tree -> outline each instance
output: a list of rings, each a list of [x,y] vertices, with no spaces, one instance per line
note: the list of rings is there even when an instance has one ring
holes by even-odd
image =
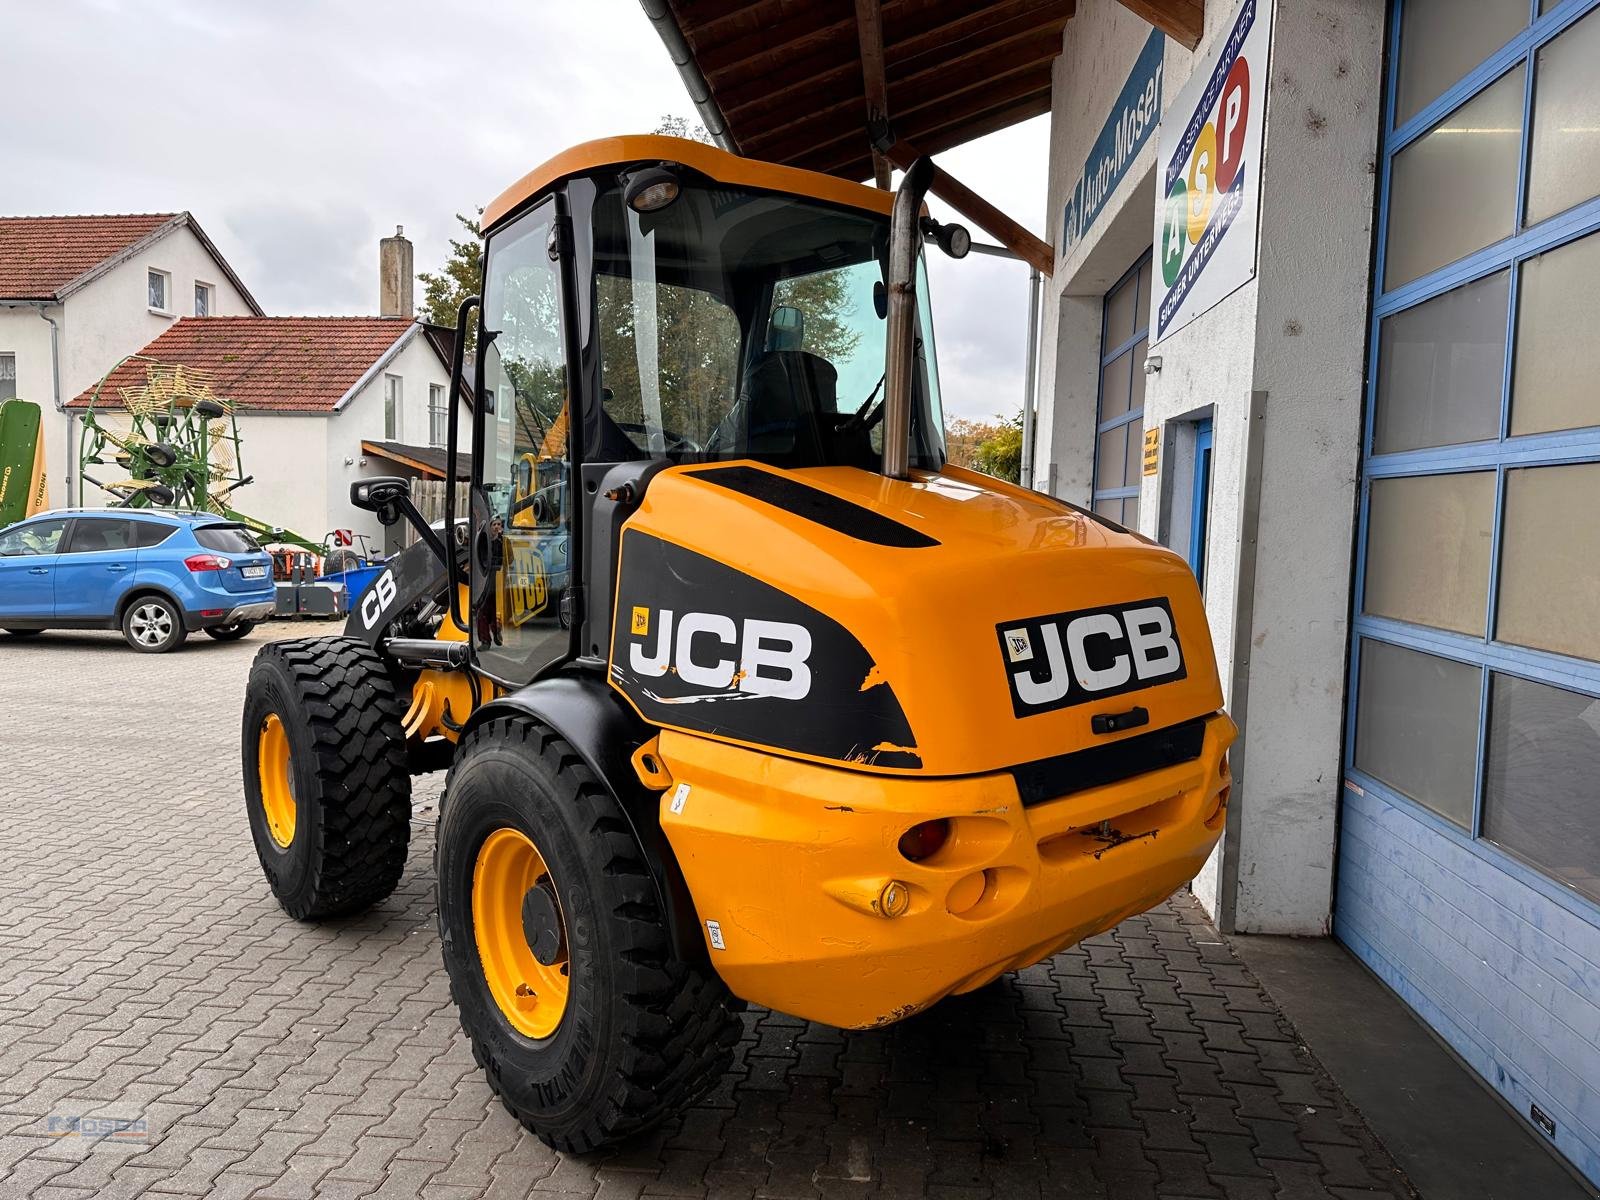
[[[450,239],[451,251],[440,271],[436,273],[422,272],[417,276],[424,288],[423,298],[418,310],[418,316],[425,321],[450,328],[455,328],[459,306],[467,297],[481,295],[483,275],[482,243],[479,222],[483,210],[479,207],[476,217],[470,218],[458,212],[454,217],[470,237],[465,241]]]
[[[978,446],[975,457],[976,469],[1011,483],[1018,483],[1020,479],[1023,434],[1022,425],[1022,416],[1020,412],[1009,420],[1000,417],[996,432]]]
[[[979,447],[1002,432],[1003,424],[998,418],[995,422],[978,421],[968,418],[953,418],[946,426],[947,458],[952,465],[974,470],[980,470],[978,459]]]

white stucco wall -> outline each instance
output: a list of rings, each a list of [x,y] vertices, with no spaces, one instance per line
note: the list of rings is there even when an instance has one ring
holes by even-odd
[[[203,282],[212,286],[212,315],[251,315],[248,303],[190,228],[180,227],[43,311],[59,323],[60,399],[64,403],[95,383],[124,356],[136,352],[167,329],[178,316],[193,315],[195,282]],[[66,415],[55,411],[49,326],[34,308],[0,309],[0,351],[18,354],[18,396],[41,404],[52,502],[58,506],[68,503],[67,476],[77,474],[75,442],[69,455]],[[169,313],[155,313],[148,307],[147,276],[151,268],[169,273]],[[101,502],[92,488],[85,496],[86,503]]]
[[[1383,0],[1283,0],[1276,8],[1266,120],[1257,277],[1155,348],[1162,370],[1146,378],[1144,427],[1164,429],[1160,471],[1142,479],[1140,530],[1186,548],[1189,469],[1194,418],[1211,417],[1214,437],[1205,603],[1228,703],[1246,716],[1246,738],[1234,761],[1242,777],[1230,810],[1229,836],[1195,883],[1196,894],[1227,927],[1268,932],[1326,933],[1330,904],[1345,668],[1355,472],[1359,427],[1383,18]],[[1089,230],[1059,261],[1046,296],[1035,478],[1065,499],[1087,504],[1092,479],[1102,295],[1154,240],[1156,136],[1151,137]],[[1060,246],[1062,205],[1150,29],[1114,0],[1081,0],[1055,67],[1049,209],[1051,238]],[[1243,606],[1238,591],[1241,541],[1253,535],[1241,522],[1251,394],[1265,394],[1255,583]],[[1234,4],[1208,3],[1205,37],[1195,55],[1167,39],[1163,103],[1169,106],[1215,39],[1232,27]],[[1243,612],[1252,644],[1243,655],[1233,641]]]

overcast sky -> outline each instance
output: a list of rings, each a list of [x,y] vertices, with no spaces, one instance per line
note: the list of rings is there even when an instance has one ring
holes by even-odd
[[[377,310],[377,241],[401,224],[415,244],[419,271],[442,263],[457,211],[471,212],[534,166],[570,144],[607,134],[648,131],[666,114],[695,117],[680,80],[636,0],[587,0],[580,4],[498,0],[451,6],[432,0],[240,0],[0,0],[0,70],[7,118],[0,126],[0,212],[17,215],[190,210],[269,314],[359,314]],[[1016,263],[974,257],[935,266],[934,306],[947,414],[984,417],[1021,408],[1028,272]],[[1041,230],[1047,173],[1047,119],[1041,118],[950,152],[940,162],[1024,224]]]

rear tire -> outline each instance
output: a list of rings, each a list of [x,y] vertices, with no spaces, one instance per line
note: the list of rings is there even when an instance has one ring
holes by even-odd
[[[361,911],[389,896],[399,882],[406,859],[410,834],[411,792],[402,722],[404,707],[380,656],[362,641],[332,636],[279,642],[264,646],[256,655],[247,684],[242,730],[243,775],[250,828],[262,869],[279,904],[296,920],[312,920]]]
[[[586,1153],[636,1134],[680,1111],[713,1086],[727,1070],[740,1029],[727,988],[708,968],[677,957],[643,851],[616,799],[566,741],[525,718],[502,718],[475,729],[464,737],[449,775],[436,844],[440,933],[444,960],[464,1031],[491,1087],[511,1114],[546,1144],[565,1153]],[[493,847],[507,840],[532,842],[543,875],[520,877],[494,894]],[[554,899],[559,943],[532,936],[514,949],[515,932],[539,929],[537,910],[552,911],[541,890]],[[506,961],[523,952],[529,980],[507,995]],[[564,980],[554,980],[531,947],[558,945]],[[497,931],[506,945],[493,969],[484,964],[495,959]],[[540,1005],[559,1005],[553,1024]],[[475,918],[475,898],[486,918],[482,929]],[[530,877],[540,882],[516,895]]]
[[[188,637],[182,614],[173,602],[159,594],[146,594],[134,598],[128,605],[123,615],[121,629],[126,642],[134,650],[143,653],[165,653],[178,649]]]
[[[239,621],[231,624],[207,627],[204,631],[206,635],[220,642],[229,642],[239,640],[247,636],[255,628],[257,623],[253,621]]]

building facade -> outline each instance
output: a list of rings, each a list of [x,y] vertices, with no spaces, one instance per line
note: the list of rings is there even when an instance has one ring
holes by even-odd
[[[67,400],[93,385],[124,356],[134,353],[183,317],[260,315],[262,310],[190,213],[104,216],[0,217],[0,398],[20,397],[40,404],[52,503],[65,504],[77,472],[76,447],[67,441],[71,425],[64,406]]]
[[[1583,1175],[1600,1183],[1600,523],[1600,412],[1584,333],[1600,300],[1600,4],[1597,0],[1481,0],[1468,18],[1454,0],[1212,0],[1193,53],[1109,0],[1081,0],[1064,31],[1052,107],[1049,231],[1057,262],[1045,296],[1034,483],[1136,528],[1188,557],[1202,583],[1229,702],[1243,729],[1225,838],[1194,890],[1229,931],[1334,935],[1346,944]]]

